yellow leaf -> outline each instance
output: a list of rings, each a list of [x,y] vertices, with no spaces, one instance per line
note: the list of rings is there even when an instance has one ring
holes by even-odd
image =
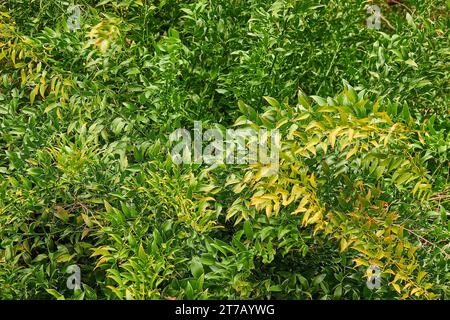
[[[260,180],[262,178],[267,176],[271,171],[271,167],[269,166],[264,166],[266,167],[261,167],[255,176],[254,179],[256,181]]]
[[[309,201],[309,195],[305,195],[302,199],[299,205],[299,207],[304,207]]]
[[[305,131],[308,131],[314,128],[317,128],[321,130],[324,130],[324,128],[322,124],[317,122],[318,121],[313,121],[309,123],[309,124],[305,129]]]
[[[321,212],[319,211],[314,214],[314,216],[309,219],[308,218],[307,224],[309,224],[307,225],[316,223],[321,220],[322,220],[322,216],[323,217]],[[310,208],[309,210],[311,210]]]
[[[392,283],[392,285],[396,291],[400,294],[401,292],[400,286],[398,284],[394,283]]]
[[[412,295],[416,294],[417,295],[416,296],[420,295],[421,288],[415,288],[411,291],[411,295]],[[415,293],[419,293],[417,294]]]
[[[106,256],[110,254],[109,250],[111,250],[111,248],[107,246],[102,246],[104,247],[100,247],[92,249],[93,253],[92,253],[91,257],[98,256]]]
[[[361,266],[359,265],[369,266],[369,263],[366,261],[359,258],[357,258],[353,259],[354,262],[356,267]]]
[[[307,209],[301,206],[298,206],[296,210],[293,212],[292,211],[292,215],[294,215],[301,212],[306,212],[307,210]]]
[[[392,134],[396,128],[398,125],[399,127],[399,123],[397,123],[393,125],[389,131],[388,136],[387,134],[385,138],[384,139],[384,146],[386,146]]]
[[[348,152],[346,156],[346,160],[348,160],[351,156],[355,154],[358,149],[358,146],[355,146],[353,149]]]
[[[377,148],[379,147],[379,144],[374,140],[372,140],[369,142]]]
[[[276,215],[279,213],[280,209],[280,202],[275,202],[274,206],[274,210]]]
[[[350,128],[348,131],[348,139],[349,143],[351,143],[353,139],[354,135],[354,133],[355,133],[353,129]]]
[[[47,86],[45,84],[41,84],[39,90],[39,92],[42,98],[44,98],[45,92]]]
[[[304,120],[310,117],[311,115],[308,113],[304,113],[300,115],[293,120],[295,121],[299,121]]]
[[[262,197],[256,196],[255,196],[251,198],[250,204],[253,206],[257,206],[262,205],[266,203],[266,200],[261,198]]]
[[[56,211],[54,213],[55,216],[60,219],[66,222],[70,219],[68,212],[61,207],[62,206],[57,206],[55,207]]]
[[[90,229],[87,229],[83,231],[81,236],[81,240],[82,240],[90,233]]]
[[[280,105],[279,105],[278,101],[273,98],[268,96],[264,96],[263,98],[273,107],[275,108],[279,108]]]
[[[273,207],[272,204],[268,204],[266,207],[266,214],[267,218],[269,218],[270,219],[272,215],[272,211]]]
[[[22,86],[25,85],[26,81],[27,81],[27,77],[24,69],[22,69],[21,72],[21,84]]]
[[[50,84],[50,90],[53,92],[55,89],[55,82],[56,84],[57,77],[53,77]]]
[[[341,252],[345,251],[348,246],[348,244],[345,238],[342,238],[340,242],[340,250]]]
[[[336,141],[337,135],[342,129],[342,127],[337,127],[331,131],[328,138],[329,141],[332,149],[334,149],[334,146]]]
[[[317,187],[315,179],[314,173],[312,173],[309,179],[311,186],[315,188]]]
[[[424,271],[420,271],[418,274],[417,278],[417,282],[420,283],[427,274],[428,273]]]
[[[409,293],[408,292],[404,294],[401,298],[403,300],[407,299],[409,297]]]
[[[39,84],[38,83],[32,91],[31,90],[30,97],[30,103],[33,104],[35,100],[35,97],[38,92],[39,88]]]
[[[90,218],[87,214],[81,213],[81,216],[85,223],[88,227],[92,227],[93,225],[93,224]]]
[[[308,221],[310,216],[310,212],[308,211],[307,211],[304,216],[302,220],[302,225],[305,226],[307,225],[307,221]]]
[[[61,111],[58,107],[56,110],[56,111],[58,118],[58,119],[62,120],[62,116]]]
[[[14,65],[16,64],[15,61],[16,54],[15,50],[12,50],[11,59]]]
[[[107,257],[104,257],[100,258],[96,264],[97,265],[93,268],[96,269],[103,264],[107,262],[109,262],[107,261],[111,258]]]
[[[334,112],[336,111],[336,108],[332,106],[322,106],[317,109],[317,112],[325,113]]]

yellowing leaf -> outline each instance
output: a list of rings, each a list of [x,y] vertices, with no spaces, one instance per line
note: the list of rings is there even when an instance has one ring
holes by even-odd
[[[399,123],[397,123],[393,125],[389,131],[388,136],[387,134],[385,138],[384,139],[384,146],[386,146],[387,145],[390,138],[392,134],[395,130],[398,125],[399,127]]]
[[[395,283],[392,283],[392,285],[396,291],[400,294],[401,294],[401,290],[399,285]]]
[[[342,127],[337,127],[331,131],[328,138],[329,141],[332,149],[334,149],[335,144],[337,136],[337,135],[342,129]]]
[[[272,204],[268,204],[266,207],[266,214],[267,218],[269,218],[270,219],[272,215],[272,212],[273,208]]]
[[[349,143],[351,143],[353,139],[355,131],[351,128],[348,130],[348,139]]]
[[[279,108],[280,105],[279,104],[277,100],[273,98],[268,96],[264,96],[264,98],[269,104],[275,108]]]
[[[39,92],[42,98],[46,97],[45,96],[45,91],[47,86],[45,84],[41,84],[39,88]]]
[[[369,263],[368,262],[364,260],[359,258],[357,258],[353,259],[353,260],[355,264],[355,267],[357,267],[361,265],[365,266],[369,266]]]
[[[312,187],[316,188],[317,186],[314,173],[312,173],[309,179],[310,183]]]
[[[54,213],[55,216],[60,219],[66,222],[69,220],[69,216],[68,212],[61,207],[59,206],[57,206],[55,207],[56,211]]]
[[[35,97],[38,92],[39,88],[39,84],[38,83],[32,91],[31,90],[30,97],[30,103],[33,104],[35,100]]]
[[[356,146],[350,150],[347,154],[346,156],[346,160],[347,160],[353,155],[357,152],[358,148],[358,146]]]
[[[22,86],[25,85],[26,81],[27,81],[27,77],[26,73],[24,69],[21,69],[21,84]]]
[[[417,278],[417,282],[420,283],[421,283],[423,279],[427,274],[428,273],[424,271],[420,271],[418,274]]]
[[[411,291],[411,295],[415,295],[413,294],[419,295],[422,290],[421,288],[415,288]]]
[[[340,251],[342,252],[346,250],[348,246],[348,244],[345,238],[342,238],[340,242]]]

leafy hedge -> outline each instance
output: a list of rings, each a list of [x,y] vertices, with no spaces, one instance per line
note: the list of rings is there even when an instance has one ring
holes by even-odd
[[[448,265],[450,224],[449,150],[450,146],[448,25],[445,1],[405,1],[392,7],[379,0],[385,23],[380,31],[365,28],[366,4],[360,1],[239,1],[77,1],[82,10],[81,30],[70,31],[66,25],[68,2],[14,0],[0,5],[0,299],[84,298],[89,299],[265,299],[450,298]],[[179,127],[191,128],[198,119],[208,128],[279,129],[282,139],[278,174],[268,176],[265,165],[175,165],[171,160],[169,134]],[[75,264],[81,268],[82,289],[73,291],[66,288],[67,268]],[[381,267],[382,287],[371,291],[366,284],[369,265]]]

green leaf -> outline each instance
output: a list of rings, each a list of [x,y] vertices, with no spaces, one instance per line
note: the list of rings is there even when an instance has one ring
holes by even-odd
[[[65,222],[67,222],[69,219],[70,218],[68,212],[66,210],[59,206],[58,205],[55,209],[54,214],[56,217],[64,221]]]
[[[32,90],[30,93],[30,102],[32,106],[35,100],[36,92],[36,91],[37,90]]]
[[[299,104],[303,106],[306,110],[309,110],[311,106],[308,100],[308,97],[301,91],[299,91],[298,96],[298,100]]]
[[[409,108],[405,103],[402,110],[402,116],[403,120],[407,123],[409,123],[411,119],[411,114]]]
[[[275,108],[279,108],[280,106],[277,100],[273,98],[268,96],[264,96],[264,98],[271,106]]]
[[[46,292],[53,296],[54,297],[58,300],[65,300],[64,296],[55,290],[53,289],[46,289]]]
[[[194,299],[194,291],[192,286],[190,282],[188,280],[186,286],[186,287],[185,291],[186,289],[186,298],[190,300]]]
[[[321,97],[317,96],[311,96],[311,97],[319,106],[323,106],[327,105],[327,101]]]
[[[313,285],[316,286],[317,286],[325,279],[326,275],[327,274],[321,274],[317,276],[316,276],[313,281]]]
[[[333,294],[334,298],[338,298],[337,299],[341,298],[342,294],[342,285],[340,284],[338,285],[337,285],[335,289]]]
[[[246,237],[250,240],[252,240],[254,235],[253,228],[251,222],[248,220],[247,219],[244,223],[244,230]]]
[[[405,61],[406,64],[414,68],[414,69],[418,69],[418,65],[417,64],[414,60],[410,59],[409,59]]]
[[[417,29],[417,27],[412,16],[408,13],[406,13],[406,19],[409,25],[415,30]]]
[[[204,272],[203,266],[197,257],[195,257],[191,262],[190,267],[192,275],[197,279],[201,276]]]

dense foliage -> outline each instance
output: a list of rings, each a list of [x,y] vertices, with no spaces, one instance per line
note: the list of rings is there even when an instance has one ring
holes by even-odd
[[[448,4],[445,0],[371,1],[305,0],[151,0],[97,1],[7,0],[0,2],[0,299],[237,299],[375,299],[450,299],[450,183],[449,50]],[[175,165],[171,159],[169,135],[177,128],[194,128],[194,121],[202,121],[204,128],[229,128],[278,129],[281,134],[279,171],[273,176],[263,164]],[[382,13],[381,30],[369,29],[365,23],[369,4],[378,4]],[[71,264],[81,267],[82,288],[74,291],[65,286]],[[382,287],[372,290],[366,285],[368,266],[380,267]],[[81,28],[73,30],[68,26],[69,6],[76,4],[81,7]]]

